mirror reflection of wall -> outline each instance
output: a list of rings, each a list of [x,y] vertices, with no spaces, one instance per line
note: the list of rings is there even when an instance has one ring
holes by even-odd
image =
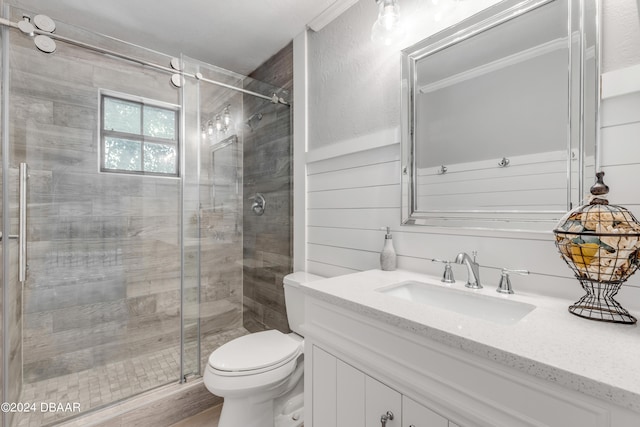
[[[569,59],[569,45],[567,41],[567,9],[564,2],[557,1],[518,17],[420,60],[417,65],[418,82],[416,114],[421,125],[416,128],[416,163],[419,183],[417,205],[419,209],[437,206],[443,209],[527,209],[562,210],[566,208],[566,170],[568,91],[567,71]],[[500,168],[498,164],[505,157],[509,166]],[[438,174],[441,165],[446,165],[447,174]]]
[[[481,17],[475,17],[406,49],[403,73],[409,80],[408,110],[413,126],[405,135],[413,144],[404,148],[413,178],[409,189],[410,223],[419,216],[447,219],[457,215],[469,219],[502,219],[509,221],[521,214],[526,214],[528,221],[538,221],[535,213],[554,214],[543,218],[557,219],[581,197],[582,170],[595,170],[595,156],[597,104],[597,63],[596,28],[590,27],[583,43],[580,28],[597,21],[597,11],[592,0],[567,0],[533,1],[526,2],[504,1]],[[585,23],[580,23],[580,8],[585,8]],[[581,134],[581,115],[585,116],[585,131]]]
[[[239,156],[237,143],[238,139],[235,134],[209,147],[210,149],[210,158],[211,166],[209,170],[211,186],[211,205],[214,212],[228,210],[230,206],[235,210],[240,189],[238,177],[239,169]]]
[[[238,136],[234,134],[219,141],[210,143],[208,157],[203,157],[203,166],[208,174],[208,183],[202,187],[210,194],[202,193],[202,198],[200,218],[202,235],[210,237],[217,241],[234,241],[241,236],[241,228],[242,192],[241,184],[242,172],[241,148]]]
[[[561,6],[563,2],[555,2],[546,7],[540,8],[420,60],[417,65],[418,84],[416,113],[421,124],[417,129],[418,168],[446,165],[566,149],[567,130],[566,125],[568,82],[566,73],[569,55],[569,46],[567,42],[567,10]],[[542,25],[546,31],[539,31]]]

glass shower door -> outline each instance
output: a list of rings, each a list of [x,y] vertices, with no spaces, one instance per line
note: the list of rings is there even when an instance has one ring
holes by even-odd
[[[244,131],[243,116],[243,96],[240,92],[196,79],[187,79],[183,87],[183,101],[186,133],[185,140],[185,170],[193,172],[185,177],[183,193],[183,228],[185,257],[183,285],[184,325],[184,345],[183,362],[185,375],[202,375],[211,352],[224,343],[247,332],[243,327],[242,275],[243,267],[242,216],[243,203],[242,180],[242,136]],[[199,72],[202,77],[240,88],[245,77],[187,57],[183,58],[185,72],[194,75]]]
[[[55,402],[70,410],[9,414],[9,426],[44,425],[85,412],[180,379],[182,242],[180,201],[182,188],[180,173],[148,173],[154,154],[161,153],[165,169],[180,133],[180,123],[158,129],[158,120],[180,110],[180,91],[170,85],[168,74],[59,42],[55,55],[47,55],[34,48],[32,39],[17,32],[6,33],[4,65],[8,71],[4,104],[7,108],[3,173],[6,180],[5,232],[25,238],[28,268],[24,282],[19,281],[18,239],[3,239],[5,267],[5,333],[5,400],[12,402]],[[115,45],[114,49],[166,64],[170,58],[58,23],[57,32],[97,45]],[[19,209],[20,167],[23,163],[28,165],[23,205]],[[110,110],[104,106],[104,94],[123,101]],[[26,231],[19,233],[20,213],[26,214]],[[11,9],[12,21],[21,19],[22,11]],[[109,110],[119,115],[118,120],[104,116]]]

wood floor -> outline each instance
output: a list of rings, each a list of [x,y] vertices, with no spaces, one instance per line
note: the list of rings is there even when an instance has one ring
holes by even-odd
[[[193,416],[174,424],[169,427],[217,427],[221,409],[223,405],[219,405],[214,407]]]

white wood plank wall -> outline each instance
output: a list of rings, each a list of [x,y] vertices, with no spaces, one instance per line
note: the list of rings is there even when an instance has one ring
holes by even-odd
[[[431,262],[435,258],[453,260],[459,251],[470,252],[477,249],[483,284],[488,288],[497,286],[501,267],[528,269],[532,274],[528,276],[512,276],[512,282],[516,292],[532,292],[576,300],[583,294],[581,287],[557,252],[551,233],[484,232],[414,226],[400,226],[400,143],[396,140],[386,145],[339,156],[321,159],[309,152],[307,164],[307,271],[329,277],[370,269],[379,268],[379,252],[383,246],[384,232],[379,229],[385,226],[391,227],[400,268],[440,275],[443,264]],[[602,169],[606,172],[605,182],[611,187],[610,202],[623,205],[640,217],[640,193],[637,189],[640,181],[640,92],[605,99],[602,104]],[[634,275],[617,297],[626,308],[640,309],[640,273]],[[466,280],[466,271],[463,266],[454,265],[455,279]]]
[[[566,177],[567,159],[566,152],[552,152],[515,156],[508,159],[508,166],[502,167],[498,166],[500,159],[483,160],[452,165],[447,165],[446,173],[439,172],[440,167],[418,168],[417,173],[417,205],[425,207],[436,206],[441,210],[454,210],[458,209],[499,210],[526,209],[541,210],[566,210],[567,190],[567,181]],[[577,167],[577,159],[572,164],[572,169]]]

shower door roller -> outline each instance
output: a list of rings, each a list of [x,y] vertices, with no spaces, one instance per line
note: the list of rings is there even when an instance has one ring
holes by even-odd
[[[260,216],[264,214],[264,212],[266,205],[266,201],[264,197],[261,193],[257,193],[253,196],[249,197],[249,200],[253,200],[251,207],[252,210],[254,214]]]

